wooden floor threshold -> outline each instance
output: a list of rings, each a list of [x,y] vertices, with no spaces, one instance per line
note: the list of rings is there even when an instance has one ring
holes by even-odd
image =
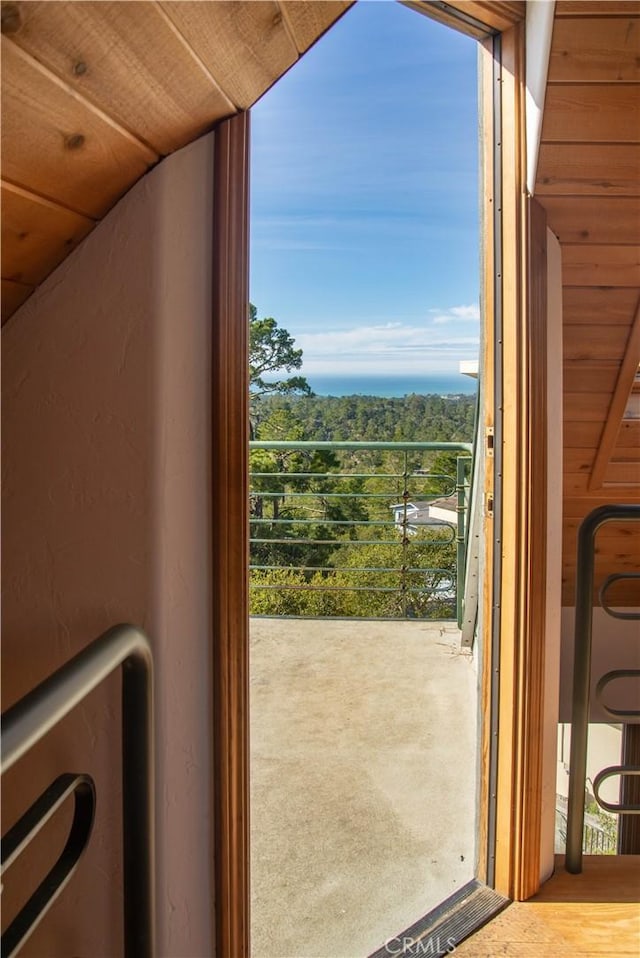
[[[483,928],[459,945],[455,954],[465,958],[583,958],[611,958],[624,955],[637,958],[640,953],[640,856],[585,856],[582,875],[570,875],[564,871],[564,857],[557,856],[555,874],[546,882],[536,896],[525,902],[514,902]]]

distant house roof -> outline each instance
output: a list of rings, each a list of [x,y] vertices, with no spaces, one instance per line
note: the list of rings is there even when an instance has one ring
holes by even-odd
[[[443,497],[435,500],[430,503],[431,506],[442,509],[446,509],[455,512],[457,509],[457,495],[453,495],[448,497]]]

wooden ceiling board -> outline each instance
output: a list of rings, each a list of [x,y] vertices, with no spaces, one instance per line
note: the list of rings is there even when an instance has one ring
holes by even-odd
[[[640,18],[621,17],[598,21],[596,31],[592,20],[581,18],[557,20],[554,25],[553,43],[549,66],[548,82],[563,83],[639,82],[640,78]]]
[[[595,244],[640,244],[640,197],[543,197],[540,201],[547,213],[547,223],[563,245],[584,243]]]
[[[430,2],[426,0],[399,0],[406,6],[460,32],[479,40],[483,40],[497,33],[508,29],[525,18],[525,3],[520,0],[471,0],[450,0],[445,4]]]
[[[563,325],[611,325],[630,326],[634,316],[638,298],[638,291],[632,288],[598,287],[567,287],[563,292]]]
[[[448,0],[448,6],[474,18],[498,31],[507,30],[516,23],[524,19],[526,14],[525,3],[520,0],[476,0]]]
[[[603,545],[605,551],[610,549],[612,543],[619,539],[632,543],[637,543],[637,555],[640,556],[640,525],[627,523],[613,522],[603,525],[596,533],[596,550],[603,551]],[[564,527],[566,535],[563,539],[563,551],[570,555],[575,552],[578,531],[581,523],[581,518],[566,517]]]
[[[141,177],[158,158],[150,149],[113,123],[13,43],[3,37],[2,138],[2,170],[4,179],[92,218],[101,217],[134,182]]]
[[[216,80],[224,93],[236,107],[247,109],[297,60],[298,52],[277,3],[270,0],[259,2],[238,3],[231,0],[220,0],[214,3],[203,3],[196,0],[162,0],[161,7]]]
[[[2,183],[2,274],[4,279],[10,279],[31,285],[36,285],[43,280],[94,227],[94,221],[22,190],[8,183]]]
[[[3,278],[1,282],[1,318],[3,323],[23,304],[33,291],[34,287]]]
[[[601,422],[596,422],[587,420],[579,421],[574,420],[564,429],[563,438],[564,449],[573,448],[595,447],[599,441],[603,427]],[[579,390],[572,390],[575,392],[581,391]]]
[[[613,87],[609,85],[571,84],[550,84],[547,88],[542,133],[542,142],[606,143],[610,142],[627,143],[638,143],[640,139],[640,99],[636,86],[624,84]]]
[[[586,421],[604,423],[607,413],[611,398],[611,394],[607,392],[602,393],[594,392],[564,392],[563,414],[566,430],[567,424],[573,421]]]
[[[628,339],[629,331],[629,325],[584,325],[575,324],[563,326],[563,355],[565,362],[570,360],[589,361],[612,361],[619,365],[622,359]]]
[[[284,15],[299,53],[303,53],[339,18],[353,5],[354,0],[325,0],[321,3],[310,4],[305,0],[280,0],[279,6]]]
[[[564,514],[566,518],[579,521],[591,510],[606,504],[611,501],[606,493],[597,493],[584,496],[567,497],[564,501]]]
[[[583,474],[588,480],[595,456],[595,450],[592,448],[578,448],[565,449],[563,455],[564,470],[565,474],[578,475]]]
[[[602,483],[603,489],[609,489],[613,486],[617,486],[632,485],[636,487],[635,494],[636,500],[640,489],[640,461],[636,460],[631,460],[624,462],[616,459],[609,462],[606,469]]]
[[[583,16],[591,17],[600,16],[607,18],[621,16],[640,15],[640,0],[559,0],[556,4],[555,13],[556,18]]]
[[[167,154],[191,141],[217,121],[235,112],[234,106],[222,93],[179,33],[156,4],[147,0],[128,2],[84,2],[71,3],[32,2],[16,4],[21,14],[21,25],[9,38],[67,83],[71,87],[161,154]]]
[[[627,482],[614,485],[601,486],[599,491],[604,491],[610,502],[638,501],[638,496],[640,489],[634,476]],[[563,496],[570,496],[589,495],[589,473],[573,474],[565,472],[563,479]],[[588,508],[587,512],[592,511]]]
[[[627,341],[614,388],[605,426],[598,446],[594,464],[590,478],[590,489],[595,492],[605,480],[611,481],[611,461],[620,427],[640,364],[640,300],[639,300],[633,323],[630,328]],[[617,469],[614,481],[633,481],[626,478],[622,479]]]
[[[548,195],[590,195],[637,196],[640,192],[640,145],[614,144],[593,145],[581,143],[579,150],[572,144],[559,144],[541,143],[537,172],[536,194],[541,200]]]
[[[590,362],[586,361],[569,361],[564,363],[563,370],[563,388],[568,392],[592,391],[613,393],[617,381],[619,365],[613,361]]]
[[[562,246],[562,274],[564,286],[611,286],[640,288],[640,245],[631,245],[567,244]]]
[[[617,606],[636,607],[640,606],[640,581],[632,580],[623,584],[623,590],[619,600],[611,589],[610,598],[611,603]],[[563,567],[562,606],[571,606],[575,604],[575,561],[573,566]],[[605,573],[601,573],[594,578],[594,595],[598,595],[600,587],[606,577]],[[640,571],[637,567],[630,571]]]
[[[629,447],[640,451],[640,420],[623,420],[618,434],[616,446],[616,450],[623,450]]]

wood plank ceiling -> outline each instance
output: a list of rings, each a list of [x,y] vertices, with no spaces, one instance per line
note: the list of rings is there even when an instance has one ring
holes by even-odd
[[[574,603],[576,534],[581,519],[598,504],[637,501],[640,495],[640,419],[627,417],[626,410],[640,358],[640,3],[612,2],[558,2],[556,9],[536,192],[547,212],[548,224],[561,241],[563,262],[564,416],[564,462],[563,605]],[[599,581],[607,571],[640,571],[640,530],[609,528],[598,537],[596,572]],[[626,602],[640,604],[640,590],[626,587]]]
[[[250,107],[352,4],[353,0],[234,0],[180,0],[130,0],[126,2],[26,2],[2,0],[2,316],[4,322],[140,177],[163,157],[197,138],[224,118]],[[489,29],[502,29],[525,16],[523,0],[453,0],[447,5],[485,22]],[[420,2],[413,5],[440,16],[442,5]]]
[[[222,119],[252,105],[349,7],[353,0],[232,2],[157,2],[150,0],[124,2],[81,2],[2,2],[2,315],[5,320],[86,235],[127,190],[161,158],[197,138]]]

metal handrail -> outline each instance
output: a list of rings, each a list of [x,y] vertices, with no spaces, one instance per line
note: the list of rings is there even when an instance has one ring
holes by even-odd
[[[88,843],[92,830],[95,811],[95,786],[91,776],[67,773],[60,776],[42,793],[2,839],[2,875],[19,856],[68,798],[73,794],[75,802],[74,814],[66,843],[59,857],[37,888],[9,925],[2,935],[1,946],[3,958],[12,958],[27,940],[61,893],[71,878]]]
[[[565,867],[568,872],[578,875],[582,870],[582,839],[584,820],[584,791],[586,776],[591,670],[593,587],[595,561],[595,537],[598,530],[607,523],[617,521],[640,521],[640,504],[611,504],[596,508],[583,520],[578,535],[576,574],[576,603],[570,767]]]
[[[149,641],[142,631],[135,626],[123,624],[111,628],[21,699],[2,716],[2,773],[8,770],[114,671],[122,666],[122,773],[124,892],[124,933],[126,958],[152,958],[155,953],[155,889],[153,776],[154,772],[152,658]]]
[[[356,459],[354,472],[343,469],[332,471],[321,463],[319,471],[287,471],[280,462],[278,469],[263,471],[258,468],[250,473],[252,483],[267,480],[281,483],[281,490],[251,488],[251,500],[268,502],[286,498],[300,514],[264,516],[260,507],[259,513],[250,517],[251,529],[250,546],[349,546],[356,548],[372,545],[398,546],[398,562],[376,568],[334,564],[322,566],[307,561],[297,562],[285,559],[275,566],[267,558],[250,563],[252,573],[280,569],[298,573],[317,572],[326,573],[327,581],[271,583],[253,579],[250,586],[256,591],[376,593],[397,593],[401,604],[391,615],[413,616],[415,609],[408,599],[412,595],[452,595],[455,580],[456,618],[460,626],[462,620],[463,588],[466,554],[466,519],[468,486],[465,470],[471,458],[472,445],[459,442],[375,442],[274,440],[250,442],[250,451],[308,452],[323,451],[367,454],[382,451],[404,453],[404,466],[399,472],[365,471]],[[409,507],[411,498],[429,501],[445,496],[456,498],[456,515],[451,521],[438,524],[438,534],[416,540],[417,545],[444,548],[455,543],[455,572],[441,569],[419,568],[411,560],[411,537],[418,531],[433,530],[435,524],[413,516]],[[341,503],[346,499],[396,502],[402,511],[400,518],[333,518],[324,515],[328,506]],[[429,472],[423,468],[409,468],[409,455],[439,451],[458,453],[456,476]],[[340,491],[339,481],[371,478],[393,480],[403,484],[387,492]],[[352,585],[349,576],[363,571],[370,573],[398,573],[398,584],[394,586],[372,580],[366,585]],[[425,586],[407,579],[419,573],[450,576],[447,588]],[[439,483],[438,492],[410,491],[411,487],[421,482]],[[401,535],[376,538],[377,530],[397,529]],[[317,487],[304,489],[297,483],[313,479]],[[306,528],[318,526],[316,536],[306,534]],[[331,481],[333,488],[317,488],[324,480]],[[332,577],[342,575],[343,581],[329,581]],[[271,530],[276,535],[265,535],[264,530]],[[341,538],[349,531],[351,538]],[[293,534],[285,535],[288,526]]]

